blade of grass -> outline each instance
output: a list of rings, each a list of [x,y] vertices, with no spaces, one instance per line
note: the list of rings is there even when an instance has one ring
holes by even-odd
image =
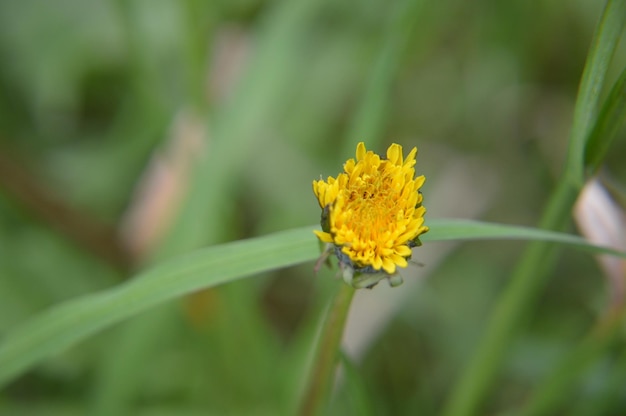
[[[622,252],[612,248],[594,246],[582,238],[574,235],[563,233],[527,227],[460,219],[453,219],[439,220],[435,219],[427,222],[430,228],[428,233],[419,238],[426,242],[440,242],[444,241],[501,239],[506,240],[533,240],[563,244],[587,251],[600,252],[621,256]]]
[[[471,415],[477,413],[477,407],[493,382],[507,350],[525,316],[531,311],[534,299],[547,279],[548,271],[556,260],[556,249],[542,241],[529,246],[514,271],[508,286],[497,302],[493,316],[482,339],[453,391],[444,411],[447,416]],[[559,182],[548,203],[540,224],[541,229],[558,230],[563,229],[569,221],[571,210],[584,179],[583,162],[585,144],[596,115],[599,97],[604,81],[609,63],[617,45],[626,16],[626,0],[609,0],[604,10],[589,53],[579,89],[570,139],[569,151],[563,179]]]
[[[257,238],[219,245],[184,255],[155,267],[122,284],[111,289],[63,303],[35,317],[12,331],[6,333],[0,346],[0,386],[38,361],[114,323],[121,321],[162,302],[205,288],[232,281],[250,275],[311,260],[318,255],[319,247],[312,233],[312,226]]]
[[[570,140],[567,167],[567,176],[571,183],[578,187],[582,186],[584,179],[584,155],[586,144],[597,114],[599,101],[608,69],[620,39],[626,20],[626,0],[609,0],[606,5],[591,46],[581,80],[575,108]]]
[[[587,172],[591,175],[595,174],[601,165],[612,141],[616,138],[626,118],[626,67],[616,82],[603,106],[595,125],[590,135],[586,150],[585,159],[585,165]]]
[[[107,290],[62,303],[34,317],[4,334],[0,348],[0,387],[43,359],[113,324],[128,318],[159,304],[204,288],[215,286],[266,271],[311,261],[319,255],[319,246],[312,232],[314,227],[310,226],[277,233],[266,236],[214,246],[183,255],[143,272],[129,281]],[[595,246],[576,236],[528,228],[461,220],[433,220],[428,223],[431,228],[424,242],[478,239],[535,239],[560,243],[592,252],[617,255],[626,258],[626,254],[609,248]]]

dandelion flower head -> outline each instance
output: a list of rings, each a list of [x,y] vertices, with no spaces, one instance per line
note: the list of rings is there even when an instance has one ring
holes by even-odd
[[[417,149],[413,148],[404,159],[401,145],[393,144],[387,149],[386,159],[367,149],[362,141],[357,146],[355,159],[348,159],[344,165],[344,172],[335,177],[313,181],[313,190],[322,210],[322,231],[314,231],[319,239],[334,248],[342,268],[347,268],[358,274],[383,273],[390,276],[395,274],[397,267],[405,267],[412,253],[411,248],[422,244],[418,238],[429,230],[424,224],[424,215],[426,211],[422,204],[422,196],[420,189],[425,180],[424,175],[415,177],[415,169]]]

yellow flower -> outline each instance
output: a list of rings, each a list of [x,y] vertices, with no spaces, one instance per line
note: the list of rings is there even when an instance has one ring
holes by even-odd
[[[420,245],[419,236],[429,230],[424,224],[424,215],[426,211],[422,204],[422,196],[419,190],[424,182],[424,176],[415,177],[415,158],[418,150],[414,147],[404,160],[401,146],[393,143],[387,150],[386,160],[371,151],[367,151],[362,141],[357,146],[356,159],[349,159],[344,165],[344,173],[339,174],[337,178],[330,177],[326,180],[313,181],[313,190],[322,210],[322,231],[314,231],[321,241],[329,244],[330,249],[334,249],[343,270],[349,269],[349,279],[353,284],[351,275],[384,273],[388,277],[395,274],[397,267],[406,267],[411,254],[411,248]]]

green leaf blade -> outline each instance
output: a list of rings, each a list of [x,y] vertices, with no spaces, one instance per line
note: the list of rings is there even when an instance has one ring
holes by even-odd
[[[310,226],[250,239],[228,243],[203,249],[184,255],[141,273],[131,280],[113,288],[65,302],[39,314],[5,334],[0,345],[0,387],[47,357],[109,326],[122,321],[161,303],[180,297],[198,290],[215,286],[267,271],[312,261],[319,256],[319,245],[312,231],[316,227]],[[541,240],[564,244],[596,253],[612,254],[626,258],[626,253],[604,247],[595,246],[576,236],[531,228],[466,220],[429,220],[431,231],[424,236],[424,242],[463,240],[503,239],[518,240]]]
[[[600,167],[605,156],[612,142],[617,136],[626,118],[626,67],[616,82],[603,106],[602,110],[591,133],[587,146],[585,156],[585,168],[591,175],[595,174]]]
[[[425,242],[465,240],[531,240],[558,243],[598,254],[609,254],[624,257],[624,253],[613,248],[594,245],[581,237],[565,233],[520,226],[484,222],[480,221],[459,219],[451,220],[430,220],[428,223],[431,231],[419,238]]]
[[[591,46],[585,66],[580,85],[574,113],[567,164],[567,175],[572,183],[582,185],[584,178],[584,154],[587,142],[597,115],[600,96],[611,61],[626,23],[626,0],[609,0],[606,5]]]
[[[251,275],[312,260],[318,255],[319,249],[311,226],[262,237],[215,246],[184,255],[139,275],[126,283],[102,292],[81,297],[64,303],[43,312],[6,334],[0,348],[0,387],[42,359],[106,327],[130,317],[155,305],[201,289],[211,287]]]

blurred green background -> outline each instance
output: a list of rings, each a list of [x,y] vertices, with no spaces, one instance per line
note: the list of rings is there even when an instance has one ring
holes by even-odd
[[[417,172],[428,177],[423,189],[427,218],[461,217],[534,226],[563,166],[577,87],[602,3],[594,0],[495,1],[351,0],[347,1],[59,0],[2,1],[0,10],[0,333],[58,302],[119,284],[142,267],[198,247],[318,222],[320,211],[311,190],[311,180],[336,173],[361,139],[371,149],[382,153],[391,142],[419,148]],[[332,270],[314,278],[310,264],[203,292],[159,308],[106,331],[50,359],[0,392],[0,415],[83,415],[290,414],[302,385],[301,372],[320,313],[334,282]],[[347,331],[345,368],[335,391],[331,414],[388,415],[437,415],[485,326],[492,307],[522,249],[523,243],[482,242],[463,245],[431,244],[415,252],[418,263],[404,271],[406,284],[393,292],[380,286],[357,297]],[[607,306],[607,285],[592,258],[564,251],[546,290],[533,310],[485,406],[485,414],[503,414],[522,405],[532,388],[563,353],[585,335]],[[606,388],[611,354],[589,370],[562,414],[590,403]],[[615,184],[624,183],[626,143],[619,140],[607,158],[607,171]],[[626,45],[619,46],[612,80],[626,64]],[[615,402],[615,415],[626,411],[625,392]]]

